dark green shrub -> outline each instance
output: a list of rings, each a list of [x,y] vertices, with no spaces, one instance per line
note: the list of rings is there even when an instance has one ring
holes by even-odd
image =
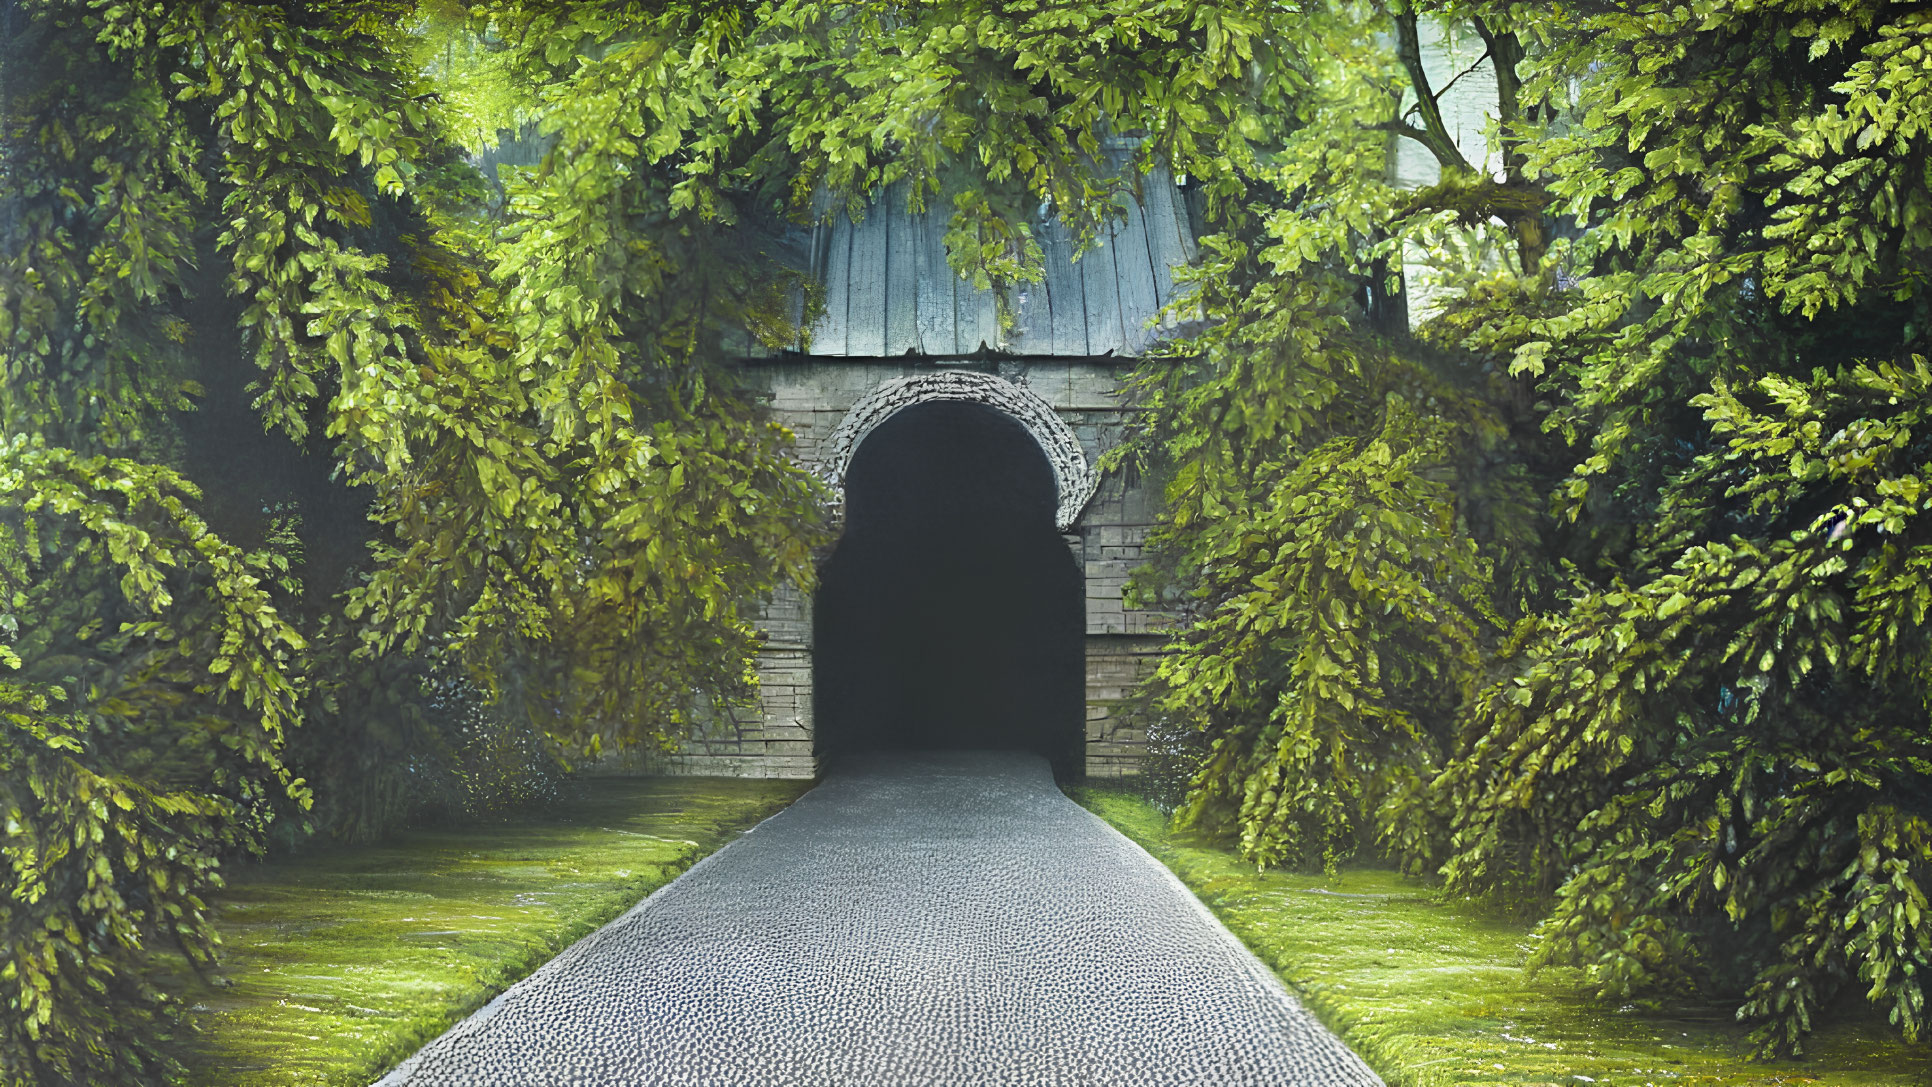
[[[306,803],[306,792],[281,767],[282,731],[295,720],[297,690],[289,660],[304,642],[277,614],[260,582],[275,574],[274,555],[245,555],[216,538],[186,506],[194,490],[171,471],[124,460],[84,456],[17,437],[0,446],[0,680],[0,1073],[5,1085],[154,1083],[174,1067],[163,1046],[175,1007],[148,975],[155,948],[176,948],[199,966],[212,961],[216,939],[204,906],[222,854],[258,848],[276,797]]]
[[[529,720],[505,706],[487,703],[484,693],[467,679],[405,659],[389,658],[358,666],[313,704],[314,726],[294,738],[287,759],[309,779],[322,784],[310,822],[311,832],[331,842],[369,842],[407,823],[494,817],[547,803],[558,797],[565,770],[551,743]]]

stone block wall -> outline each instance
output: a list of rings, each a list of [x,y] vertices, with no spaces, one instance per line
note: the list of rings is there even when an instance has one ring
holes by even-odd
[[[1122,596],[1132,571],[1141,564],[1145,538],[1153,523],[1156,497],[1146,488],[1115,475],[1105,478],[1071,539],[1084,574],[1086,598],[1086,773],[1095,777],[1115,777],[1137,773],[1146,744],[1145,730],[1134,727],[1123,712],[1131,694],[1158,659],[1169,617],[1157,611],[1129,608]],[[1120,425],[1117,411],[1112,419],[1094,420],[1103,437]]]
[[[1134,726],[1123,712],[1136,686],[1150,673],[1165,641],[1159,637],[1088,634],[1086,658],[1086,719],[1084,724],[1086,745],[1086,773],[1093,777],[1118,777],[1138,773],[1147,744],[1146,730]]]
[[[627,768],[656,773],[742,777],[812,778],[819,770],[813,747],[812,615],[810,598],[792,585],[782,585],[762,610],[761,625],[767,639],[758,661],[759,705],[721,713],[686,739],[677,754],[646,754],[623,765]]]
[[[832,459],[851,450],[836,450],[833,437],[851,409],[884,383],[945,369],[991,372],[1043,401],[1073,434],[1089,466],[1120,438],[1128,419],[1114,392],[1129,363],[1111,360],[1065,359],[1002,360],[984,363],[938,363],[928,360],[853,360],[797,357],[747,364],[776,421],[792,430],[798,461],[821,474]],[[1146,736],[1123,720],[1121,707],[1160,651],[1163,615],[1126,607],[1121,594],[1154,519],[1157,498],[1140,484],[1115,476],[1105,478],[1064,533],[1085,581],[1086,645],[1086,771],[1092,776],[1118,776],[1136,772]],[[768,638],[760,660],[761,707],[720,717],[686,742],[678,754],[640,759],[641,768],[654,772],[764,777],[814,777],[811,599],[787,585],[767,603],[760,620]]]

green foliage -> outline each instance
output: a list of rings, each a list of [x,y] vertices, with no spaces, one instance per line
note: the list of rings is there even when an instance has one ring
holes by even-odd
[[[1192,306],[1207,326],[1141,370],[1133,390],[1145,412],[1145,430],[1111,462],[1140,462],[1164,480],[1168,508],[1150,542],[1158,557],[1134,585],[1141,597],[1177,605],[1189,621],[1154,676],[1153,711],[1192,724],[1209,748],[1179,817],[1182,823],[1237,837],[1244,855],[1259,864],[1334,865],[1381,838],[1408,854],[1426,854],[1438,830],[1422,792],[1451,752],[1455,713],[1482,677],[1488,648],[1529,579],[1519,552],[1533,548],[1539,520],[1525,471],[1509,462],[1513,422],[1498,405],[1507,393],[1466,360],[1410,344],[1398,354],[1371,332],[1388,303],[1389,268],[1405,243],[1441,229],[1441,215],[1400,193],[1386,177],[1388,127],[1401,126],[1402,66],[1374,37],[1380,16],[1365,6],[1337,5],[1301,20],[1274,49],[1314,76],[1305,84],[1281,74],[1292,111],[1275,153],[1209,188],[1239,184],[1253,201],[1224,209],[1193,278]]]
[[[1559,201],[1555,208],[1588,228],[1571,259],[1590,272],[1560,316],[1514,322],[1514,370],[1528,374],[1562,373],[1565,395],[1552,420],[1573,442],[1587,436],[1592,448],[1562,492],[1573,517],[1599,474],[1640,474],[1656,430],[1684,425],[1678,409],[1717,376],[1806,370],[1867,355],[1885,357],[1926,332],[1923,254],[1932,243],[1931,193],[1924,174],[1932,85],[1924,60],[1931,25],[1922,14],[1879,1],[1824,5],[1796,0],[1769,4],[1717,3],[1697,13],[1663,3],[1591,10],[1587,26],[1556,36],[1532,93],[1573,102],[1574,123],[1528,152]]]
[[[102,24],[97,36],[73,26],[82,16],[70,10],[62,21],[12,11],[7,15],[16,37],[5,44],[5,130],[4,215],[0,215],[0,346],[5,350],[0,412],[11,434],[31,430],[60,445],[122,451],[154,441],[160,416],[185,405],[195,388],[180,346],[186,328],[155,303],[179,292],[192,259],[195,207],[207,189],[195,158],[199,142],[142,65],[112,65],[105,39],[119,30]]]
[[[281,794],[286,760],[319,770],[324,828],[371,837],[433,793],[452,811],[544,786],[513,771],[539,733],[555,755],[674,743],[699,712],[752,694],[750,606],[782,580],[809,582],[819,495],[734,374],[736,337],[789,343],[813,305],[776,232],[885,197],[950,207],[951,265],[983,286],[1037,279],[1043,204],[1092,241],[1154,167],[1184,174],[1210,229],[1172,313],[1189,331],[1134,379],[1144,426],[1109,465],[1147,472],[1168,500],[1138,592],[1185,617],[1145,704],[1205,749],[1182,818],[1237,838],[1250,862],[1326,866],[1369,846],[1476,893],[1519,893],[1547,913],[1540,962],[1582,965],[1605,997],[1643,999],[1692,985],[1731,994],[1767,1049],[1794,1049],[1816,1011],[1858,987],[1910,1037],[1923,1029],[1926,845],[1924,430],[1932,22],[1913,4],[1768,0],[1268,4],[1017,0],[729,5],[361,0],[350,4],[33,0],[0,46],[0,433],[6,494],[7,775],[10,913],[15,988],[5,1066],[132,1081],[157,1072],[165,1003],[141,979],[142,950],[166,930],[206,957],[196,900],[221,853],[304,827]],[[222,531],[267,545],[251,557],[208,532],[180,466],[200,462],[182,413],[230,407],[303,483]],[[1495,89],[1487,159],[1457,144],[1422,55],[1434,22],[1474,33]],[[511,128],[548,148],[538,166],[480,179],[461,153]],[[1452,302],[1411,338],[1401,269],[1426,262]],[[1389,180],[1391,141],[1423,147],[1440,177],[1409,192]],[[99,939],[100,987],[56,943]]]
[[[592,91],[652,53],[649,30],[688,31],[677,15],[652,23],[586,5],[531,17],[549,34],[478,40],[463,28],[526,15],[511,7],[463,12],[374,2],[304,10],[212,5],[44,4],[32,32],[55,47],[17,113],[44,123],[21,171],[24,249],[106,269],[106,282],[142,285],[119,310],[219,344],[223,329],[179,329],[189,304],[178,258],[129,275],[103,226],[90,248],[60,212],[60,198],[87,208],[61,121],[61,80],[77,86],[98,67],[122,76],[93,93],[110,105],[143,104],[152,115],[136,135],[168,148],[138,161],[175,170],[142,181],[167,195],[150,250],[226,260],[241,342],[260,372],[253,403],[260,421],[309,450],[328,439],[338,475],[368,494],[371,553],[342,601],[311,600],[322,705],[381,659],[402,655],[420,669],[445,662],[573,749],[674,740],[695,699],[747,696],[754,637],[742,609],[780,578],[808,578],[816,486],[783,459],[788,435],[765,424],[736,388],[719,341],[740,324],[783,335],[785,286],[717,220],[715,200],[695,209],[666,178],[735,133],[717,105],[682,97],[664,108],[692,123],[659,136],[663,171],[633,170],[634,145],[610,142],[626,111],[648,122],[647,96]],[[546,177],[520,189],[501,232],[470,215],[484,190],[442,131],[442,106],[415,67],[440,39],[448,67],[458,40],[497,71],[541,75],[554,92],[540,109],[547,132],[573,134]],[[107,327],[80,348],[55,344],[24,318],[14,322],[12,361],[27,372],[99,343],[107,355],[139,340]],[[10,290],[12,309],[57,329],[86,299]],[[48,428],[63,403],[49,394],[11,413],[9,426]],[[175,409],[194,385],[181,381],[143,399],[150,431],[167,429],[156,404]],[[213,237],[195,236],[193,210],[221,209]],[[681,95],[703,57],[670,74]],[[45,273],[22,266],[17,277],[30,288]],[[72,399],[94,404],[100,391],[84,386]]]
[[[629,155],[558,154],[564,185],[524,185],[504,225],[479,217],[485,190],[444,129],[451,119],[421,72],[431,25],[452,48],[463,24],[449,10],[402,3],[276,5],[49,2],[27,5],[5,49],[7,166],[0,176],[0,334],[7,374],[0,410],[9,473],[37,464],[28,435],[65,445],[77,480],[159,480],[175,530],[90,513],[107,544],[22,527],[9,616],[25,631],[8,660],[39,685],[77,656],[91,663],[67,685],[8,687],[23,729],[4,781],[19,812],[46,810],[48,823],[12,820],[8,835],[29,835],[9,898],[9,956],[9,977],[24,978],[2,1061],[18,1077],[148,1083],[167,1069],[157,1044],[173,1013],[144,972],[156,932],[184,941],[196,962],[211,954],[198,911],[220,856],[262,841],[299,839],[309,820],[262,784],[280,774],[284,726],[313,732],[285,754],[324,773],[324,830],[369,837],[410,811],[489,809],[510,796],[541,797],[557,751],[675,741],[693,704],[750,696],[755,640],[746,609],[780,579],[806,580],[817,530],[816,485],[783,459],[788,440],[736,389],[720,339],[740,321],[782,336],[784,284],[707,213],[670,202],[666,173],[636,170]],[[281,434],[284,452],[361,492],[348,500],[293,494],[295,534],[254,560],[256,625],[201,609],[171,658],[148,645],[178,636],[150,611],[189,606],[171,579],[198,578],[241,600],[241,558],[192,517],[196,489],[162,464],[211,463],[213,486],[235,465],[184,454],[176,413],[235,398],[234,353],[253,364],[251,425]],[[47,834],[85,843],[109,789],[147,806],[112,826],[172,854],[180,870],[143,867],[141,848],[53,894],[31,890]],[[522,38],[546,58],[547,126],[601,140],[636,100],[576,95],[608,70],[581,53]],[[360,549],[345,587],[302,585],[291,568],[313,539]],[[234,678],[230,697],[265,716],[254,732],[210,708],[190,663]],[[91,983],[46,948],[73,932],[99,933]],[[564,15],[620,30],[647,25],[588,5]],[[263,687],[297,661],[310,680],[299,708],[291,681]],[[632,243],[638,218],[661,217],[654,250]],[[324,523],[344,507],[369,513],[360,531]],[[126,558],[125,607],[112,596],[111,564]],[[177,538],[173,572],[143,553]],[[279,532],[266,516],[239,531],[267,538]],[[199,296],[226,287],[232,308]],[[59,856],[92,866],[92,849]]]
[[[1377,808],[1388,807],[1407,833],[1423,833],[1414,793],[1436,772],[1444,752],[1442,726],[1478,674],[1483,626],[1494,621],[1487,595],[1491,566],[1456,524],[1448,446],[1454,427],[1439,414],[1424,418],[1393,390],[1367,433],[1337,435],[1281,463],[1258,465],[1243,505],[1193,529],[1183,543],[1201,570],[1191,594],[1198,619],[1159,666],[1163,711],[1188,714],[1210,738],[1211,748],[1180,819],[1203,827],[1240,828],[1242,852],[1260,864],[1334,864],[1355,852]],[[1156,539],[1170,546],[1182,543],[1172,531]]]
[[[1925,150],[1927,19],[1894,4],[1596,8],[1578,32],[1553,34],[1542,93],[1577,75],[1576,125],[1529,151],[1562,206],[1588,228],[1570,256],[1586,274],[1565,308],[1488,324],[1481,342],[1513,351],[1518,372],[1547,375],[1551,427],[1591,446],[1554,495],[1560,510],[1596,534],[1600,574],[1520,634],[1505,677],[1470,703],[1459,757],[1436,787],[1457,809],[1444,872],[1457,888],[1555,891],[1538,962],[1583,965],[1607,998],[1647,997],[1694,985],[1735,994],[1764,1051],[1796,1051],[1819,1013],[1858,991],[1909,1039],[1925,1032],[1923,975],[1932,943],[1921,903],[1932,864],[1924,822],[1928,746],[1920,512],[1923,508],[1926,297],[1919,268],[1927,248]],[[1602,532],[1614,521],[1639,522],[1638,531]]]
[[[1921,542],[1927,480],[1925,423],[1932,373],[1921,358],[1911,366],[1859,365],[1797,381],[1774,376],[1699,397],[1716,447],[1671,481],[1662,503],[1667,516],[1647,533],[1654,574],[1585,593],[1525,648],[1517,675],[1485,691],[1471,706],[1464,757],[1436,784],[1440,798],[1458,797],[1455,840],[1445,872],[1454,888],[1561,881],[1536,962],[1583,965],[1604,996],[1619,1000],[1699,983],[1697,948],[1716,941],[1751,986],[1740,1014],[1766,1023],[1755,1037],[1767,1048],[1795,1049],[1816,1012],[1856,979],[1908,1038],[1925,1030],[1921,977],[1932,961],[1924,888],[1932,873],[1924,795],[1932,774],[1932,734],[1921,684],[1930,554]]]
[[[390,570],[485,574],[498,588],[449,621],[476,675],[498,682],[489,662],[517,656],[519,647],[481,631],[541,631],[558,649],[548,665],[511,679],[552,708],[545,729],[587,751],[630,740],[640,716],[671,736],[692,719],[704,694],[744,697],[756,635],[740,608],[781,577],[808,580],[816,487],[783,458],[789,435],[760,421],[728,370],[723,337],[737,327],[787,334],[785,277],[777,276],[720,194],[701,198],[675,176],[703,174],[695,165],[717,141],[686,126],[721,124],[705,96],[709,53],[684,53],[679,35],[692,29],[668,14],[662,21],[627,25],[641,34],[557,78],[541,127],[556,143],[539,175],[511,187],[511,222],[497,251],[496,279],[509,285],[498,317],[516,341],[501,365],[515,386],[501,398],[519,410],[479,443],[473,487],[401,495],[379,518],[425,530],[409,551],[397,551]],[[418,576],[381,576],[353,596],[350,609],[406,610]],[[434,623],[411,617],[400,644],[412,651]]]
[[[156,1037],[173,1004],[142,970],[150,948],[166,943],[202,965],[213,959],[216,942],[204,902],[223,852],[258,846],[276,792],[307,803],[306,789],[283,770],[277,747],[298,706],[293,660],[305,643],[277,614],[261,581],[274,576],[272,554],[245,555],[214,537],[188,507],[196,491],[173,472],[123,459],[83,456],[19,436],[0,448],[0,628],[8,634],[0,653],[0,815],[6,820],[0,842],[0,932],[7,950],[0,971],[0,1076],[9,1084],[149,1081],[173,1067]]]
[[[1181,604],[1188,621],[1148,692],[1161,712],[1186,714],[1212,746],[1182,819],[1237,838],[1250,861],[1327,863],[1370,836],[1415,870],[1439,870],[1457,891],[1505,896],[1543,915],[1535,964],[1581,966],[1603,999],[1648,1002],[1693,989],[1733,1002],[1763,1052],[1796,1052],[1819,1015],[1860,993],[1910,1040],[1925,1033],[1928,739],[1924,555],[1928,205],[1928,18],[1910,4],[1582,2],[1554,9],[1498,2],[1324,9],[1274,48],[1339,59],[1300,94],[1280,151],[1248,172],[1246,208],[1224,210],[1196,276],[1195,306],[1215,325],[1144,368],[1136,386],[1148,423],[1117,464],[1138,461],[1167,480],[1168,509],[1141,592]],[[1503,169],[1484,178],[1450,138],[1417,50],[1429,18],[1457,21],[1482,38],[1496,89],[1489,138]],[[1392,269],[1421,255],[1453,300],[1411,341],[1393,299]],[[1387,182],[1375,135],[1419,142],[1443,169],[1439,184],[1402,194]]]
[[[291,738],[285,758],[323,786],[306,821],[334,842],[368,844],[405,825],[494,818],[547,805],[556,798],[566,769],[549,737],[535,727],[526,715],[500,702],[493,704],[472,682],[446,670],[431,670],[406,657],[371,660],[309,700],[304,726]],[[289,825],[286,837],[298,841],[304,831]]]

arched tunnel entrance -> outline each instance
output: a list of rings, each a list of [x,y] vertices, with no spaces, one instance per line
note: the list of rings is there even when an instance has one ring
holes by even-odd
[[[1053,472],[1034,438],[1013,419],[983,404],[951,401],[916,404],[893,415],[863,439],[845,475],[845,531],[833,555],[823,564],[815,611],[815,712],[818,755],[829,761],[851,752],[873,749],[999,748],[1032,750],[1048,757],[1062,776],[1078,770],[1082,736],[1084,652],[1083,582],[1080,570],[1054,525],[1056,494]]]

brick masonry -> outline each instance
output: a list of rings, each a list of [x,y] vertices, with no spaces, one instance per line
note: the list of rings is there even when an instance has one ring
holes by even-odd
[[[1086,582],[1086,771],[1096,777],[1135,773],[1146,745],[1144,732],[1128,727],[1120,708],[1160,651],[1162,614],[1126,607],[1122,593],[1154,518],[1155,502],[1147,488],[1116,475],[1098,479],[1091,469],[1100,454],[1120,439],[1128,417],[1115,392],[1126,361],[1058,358],[949,364],[920,359],[891,360],[796,357],[751,364],[747,370],[777,420],[794,433],[798,461],[836,487],[864,435],[893,412],[916,403],[965,399],[988,404],[1016,418],[1041,444],[1061,488],[1060,527]],[[628,765],[657,772],[758,777],[812,777],[819,770],[813,747],[812,600],[792,586],[783,586],[765,605],[760,622],[768,638],[759,662],[760,706],[721,716],[689,738],[677,754],[647,756]]]

